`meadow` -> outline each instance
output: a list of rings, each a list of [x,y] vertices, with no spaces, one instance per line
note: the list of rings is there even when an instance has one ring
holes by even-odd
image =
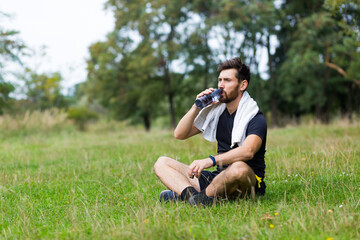
[[[101,126],[90,126],[87,132],[81,132],[70,126],[42,128],[35,125],[30,129],[2,128],[0,139],[0,239],[7,239],[360,239],[360,124],[311,125],[273,129],[268,130],[266,161],[266,195],[252,200],[241,199],[231,202],[221,202],[215,206],[207,208],[192,207],[185,203],[159,203],[158,194],[165,188],[154,174],[153,165],[158,157],[165,155],[187,163],[216,153],[216,145],[205,141],[200,135],[185,141],[174,140],[171,130],[155,129],[149,132],[122,124],[108,123]]]

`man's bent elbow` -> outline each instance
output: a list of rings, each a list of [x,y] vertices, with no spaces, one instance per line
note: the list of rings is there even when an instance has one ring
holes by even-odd
[[[246,160],[250,160],[254,158],[255,153],[250,149],[247,149],[245,156]]]
[[[174,134],[174,136],[176,139],[183,140],[187,138],[182,134],[178,133],[175,129]]]
[[[185,134],[184,130],[183,132],[181,128],[179,129],[180,128],[176,128],[174,131],[174,136],[176,139],[183,140],[187,139],[187,134]]]
[[[249,153],[248,159],[250,160],[253,159],[255,154],[253,153]]]

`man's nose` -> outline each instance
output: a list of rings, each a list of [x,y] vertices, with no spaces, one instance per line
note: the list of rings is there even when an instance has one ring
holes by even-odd
[[[223,90],[224,86],[223,81],[218,81],[218,88],[222,88]]]

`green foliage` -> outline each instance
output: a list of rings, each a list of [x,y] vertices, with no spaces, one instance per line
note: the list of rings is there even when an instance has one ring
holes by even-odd
[[[8,81],[5,76],[9,74],[3,70],[5,66],[7,61],[21,63],[20,57],[23,53],[24,48],[26,48],[22,41],[17,38],[18,32],[13,30],[8,30],[0,26],[0,114],[3,114],[3,109],[9,107],[9,101],[10,99],[9,94],[15,90],[14,86],[10,83]],[[0,20],[4,18],[8,18],[9,16],[0,11]]]
[[[29,135],[0,136],[0,171],[1,187],[0,238],[17,239],[21,238],[36,239],[211,239],[360,239],[359,212],[359,201],[360,197],[359,184],[360,130],[359,125],[343,125],[320,125],[281,129],[269,130],[268,135],[266,159],[266,195],[253,201],[240,199],[232,202],[222,202],[217,206],[204,209],[192,207],[185,203],[173,204],[163,204],[158,201],[158,194],[165,188],[154,174],[152,167],[157,158],[164,155],[175,158],[187,164],[192,161],[216,152],[216,145],[203,140],[201,136],[184,141],[175,140],[169,131],[154,131],[150,134],[130,127],[117,127],[109,131],[104,130],[83,132],[71,131],[52,132],[54,131],[36,132]]]
[[[10,99],[9,94],[15,90],[14,86],[10,83],[6,82],[1,82],[0,80],[0,115],[3,114],[3,109],[6,107],[8,107],[9,99]]]
[[[147,51],[152,51],[145,44],[137,48],[137,53],[130,55],[126,49],[130,41],[120,39],[114,34],[110,34],[108,42],[99,42],[90,46],[91,57],[88,61],[88,82],[85,83],[82,88],[91,98],[99,99],[102,105],[109,108],[117,118],[122,119],[133,117],[135,121],[139,119],[148,119],[153,112],[152,110],[156,106],[157,100],[161,96],[157,93],[161,87],[158,80],[153,74],[154,69],[146,65],[156,63],[151,56],[146,55]],[[114,52],[116,48],[121,57],[117,56]],[[143,86],[143,88],[138,87]]]
[[[177,121],[192,106],[195,96],[204,89],[217,86],[217,66],[223,60],[239,56],[251,67],[252,79],[248,90],[259,104],[274,126],[279,125],[279,118],[300,120],[302,116],[312,115],[324,123],[328,123],[332,117],[340,115],[351,120],[353,113],[360,113],[360,53],[359,49],[360,35],[360,12],[358,0],[290,1],[256,0],[217,1],[189,0],[172,1],[164,0],[138,0],[130,1],[108,0],[105,7],[114,13],[115,26],[104,41],[94,43],[89,48],[90,56],[87,60],[88,80],[77,87],[77,92],[72,101],[87,99],[87,104],[100,104],[109,111],[112,117],[137,124],[142,122],[148,131],[156,118],[174,128]],[[67,108],[69,101],[61,93],[61,77],[59,73],[40,74],[29,71],[24,74],[27,101],[23,108],[38,109],[42,110],[51,107]],[[25,46],[17,37],[18,32],[0,27],[0,113],[6,107],[12,105],[14,110],[24,101],[13,101],[9,96],[15,89],[7,80],[2,68],[8,61],[19,62]],[[8,16],[0,13],[3,18]]]
[[[28,103],[28,108],[33,109],[38,109],[42,110],[54,107],[59,108],[64,108],[68,105],[67,101],[65,97],[61,92],[61,88],[60,84],[62,80],[62,77],[60,73],[40,74],[34,72],[29,69],[27,69],[22,77],[25,83],[24,92],[26,96]]]
[[[141,0],[137,3],[131,2],[120,3],[116,1],[108,1],[108,7],[113,9],[116,17],[116,24],[113,33],[109,34],[107,41],[93,44],[90,48],[91,57],[88,62],[89,80],[87,87],[90,97],[100,98],[103,105],[109,107],[118,118],[130,118],[136,122],[141,119],[149,131],[152,119],[164,110],[160,102],[167,102],[173,127],[175,123],[174,99],[182,85],[178,74],[171,71],[171,65],[180,55],[182,50],[180,46],[181,36],[176,28],[186,19],[185,11],[177,5],[186,3],[186,1],[170,2],[158,0],[147,3]],[[133,35],[138,36],[139,40],[132,40]]]
[[[176,117],[180,118],[190,107],[197,93],[208,87],[216,87],[217,66],[220,61],[237,56],[241,56],[250,67],[253,79],[248,90],[260,104],[261,108],[272,116],[272,123],[278,126],[278,116],[289,116],[298,119],[303,115],[313,114],[323,122],[329,122],[331,115],[340,112],[350,118],[352,113],[360,110],[357,106],[359,101],[359,54],[358,45],[359,35],[358,6],[352,1],[319,1],[275,2],[269,0],[245,1],[178,1],[174,2],[162,0],[150,1],[143,0],[127,2],[113,0],[107,2],[107,7],[114,12],[116,22],[114,30],[108,37],[107,41],[93,44],[90,48],[91,56],[88,62],[89,75],[87,92],[90,98],[100,99],[103,105],[109,107],[116,116],[122,119],[129,118],[136,122],[142,119],[147,129],[151,126],[150,121],[159,116],[168,115],[173,128]],[[259,69],[260,61],[259,54],[265,51],[268,57],[267,70],[268,79],[263,79]],[[270,39],[277,39],[279,44],[276,48]]]
[[[318,7],[314,12],[308,12],[301,18],[297,18],[292,33],[287,41],[292,43],[287,46],[286,57],[281,64],[278,72],[279,80],[279,87],[283,90],[282,95],[284,103],[279,108],[284,112],[298,116],[309,113],[315,113],[318,118],[324,122],[328,122],[330,118],[330,114],[338,111],[340,106],[342,112],[348,112],[350,116],[352,111],[354,110],[352,102],[359,101],[357,94],[359,87],[355,83],[357,79],[358,75],[355,76],[353,66],[358,66],[360,53],[358,49],[358,33],[350,30],[354,24],[352,20],[348,23],[343,20],[348,19],[354,19],[346,8],[339,12],[333,11],[332,13]],[[291,11],[301,12],[303,8],[299,6],[299,3],[289,3],[288,6],[294,5]],[[352,7],[354,11],[360,12],[359,7]]]
[[[17,38],[17,36],[19,32],[14,30],[8,30],[0,26],[0,67],[4,66],[5,61],[14,61],[20,63],[21,63],[20,56],[24,52],[22,52],[24,48],[27,48],[21,40]],[[0,19],[6,18],[10,17],[0,11]],[[3,80],[3,76],[1,72],[0,73],[0,80]]]
[[[98,115],[94,112],[87,109],[89,108],[83,107],[69,107],[67,111],[68,118],[72,120],[74,120],[75,124],[77,125],[79,130],[84,131],[86,128],[86,123],[92,120],[94,120],[98,119]]]

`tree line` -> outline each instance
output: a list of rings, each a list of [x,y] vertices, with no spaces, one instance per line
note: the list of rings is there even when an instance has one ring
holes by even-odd
[[[298,121],[305,115],[311,115],[323,123],[328,123],[333,116],[340,116],[351,120],[360,110],[360,29],[360,6],[358,0],[327,0],[323,1],[307,0],[300,1],[278,0],[274,1],[266,0],[249,1],[245,0],[181,0],[177,1],[161,0],[108,0],[105,7],[114,13],[115,25],[113,31],[108,34],[105,41],[96,42],[89,47],[90,56],[87,60],[88,79],[77,86],[75,99],[86,98],[89,104],[98,103],[108,110],[111,115],[118,119],[128,119],[135,123],[141,122],[148,131],[154,121],[162,121],[174,128],[179,118],[191,107],[197,93],[206,88],[217,86],[217,65],[224,60],[239,56],[251,68],[251,83],[248,90],[250,94],[258,103],[262,111],[266,113],[270,126],[281,126],[287,118]],[[0,77],[0,85],[5,83]]]
[[[219,62],[239,55],[250,66],[252,77],[249,92],[258,102],[263,111],[269,113],[271,125],[279,125],[284,117],[298,119],[305,114],[312,114],[321,122],[328,123],[331,117],[336,114],[351,119],[354,112],[359,111],[360,58],[359,49],[359,4],[354,1],[268,1],[264,0],[248,1],[241,0],[233,1],[184,0],[178,1],[159,0],[149,1],[143,0],[131,1],[109,0],[106,5],[114,14],[116,23],[113,32],[109,33],[106,41],[98,42],[90,46],[90,57],[87,62],[88,66],[88,81],[81,86],[88,95],[98,100],[120,118],[130,118],[135,121],[141,119],[148,130],[151,125],[151,120],[168,113],[171,126],[175,127],[177,119],[183,115],[191,105],[197,93],[206,88],[216,86],[217,76],[216,68]],[[266,65],[261,68],[261,61],[265,61]]]

